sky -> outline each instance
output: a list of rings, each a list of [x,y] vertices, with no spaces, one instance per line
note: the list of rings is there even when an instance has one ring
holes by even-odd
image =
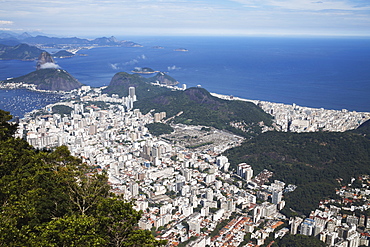
[[[292,35],[296,36],[305,35],[356,36],[370,36],[370,0],[96,0],[0,0],[0,30],[5,30],[19,32],[38,32],[68,36],[88,37],[134,35],[198,35],[207,36],[211,35],[226,36],[265,35]]]

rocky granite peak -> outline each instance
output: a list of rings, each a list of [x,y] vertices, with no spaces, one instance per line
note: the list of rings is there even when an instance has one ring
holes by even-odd
[[[37,66],[37,70],[43,69],[43,66],[44,68],[46,64],[54,64],[55,66],[55,62],[51,55],[47,52],[42,52],[39,57],[38,59]],[[48,67],[50,67],[49,65]]]

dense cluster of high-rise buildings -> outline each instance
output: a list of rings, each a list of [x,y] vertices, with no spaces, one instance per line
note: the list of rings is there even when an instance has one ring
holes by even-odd
[[[288,233],[316,236],[331,246],[353,247],[366,242],[356,227],[356,218],[348,216],[344,222],[334,207],[316,211],[306,219],[300,218],[290,218],[290,227],[280,229],[279,226],[288,221],[284,215],[278,212],[285,207],[284,194],[293,191],[296,187],[277,180],[265,185],[272,173],[265,170],[254,176],[252,165],[242,163],[232,167],[227,157],[222,155],[220,150],[224,150],[224,142],[216,143],[213,148],[190,149],[151,135],[146,127],[148,123],[159,122],[166,119],[166,113],[149,113],[144,115],[137,109],[133,109],[132,104],[136,99],[135,88],[130,88],[128,97],[120,98],[116,95],[109,96],[102,94],[100,89],[83,88],[78,91],[79,100],[64,102],[56,104],[70,107],[71,113],[52,114],[52,106],[48,106],[43,114],[25,118],[20,121],[17,136],[26,138],[28,142],[37,148],[50,148],[62,145],[66,145],[74,156],[82,157],[82,161],[100,171],[106,171],[113,191],[127,200],[135,199],[135,209],[144,211],[139,223],[140,228],[151,230],[160,238],[169,240],[169,246],[175,246],[181,242],[185,242],[190,246],[239,246],[249,233],[251,241],[246,246],[262,245],[269,236],[281,237]],[[238,142],[230,141],[227,147],[238,146]],[[106,102],[106,109],[100,108],[98,102]],[[357,223],[360,227],[360,218]]]

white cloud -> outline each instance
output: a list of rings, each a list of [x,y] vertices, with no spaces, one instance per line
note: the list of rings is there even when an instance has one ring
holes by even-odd
[[[269,8],[267,7],[289,10],[317,11],[324,10],[346,10],[350,11],[357,10],[370,10],[369,4],[360,5],[354,1],[346,0],[257,0],[231,0],[233,1],[242,4],[246,7]]]
[[[112,69],[115,70],[119,70],[120,68],[118,63],[114,63],[116,64],[109,64]]]
[[[171,66],[169,66],[167,67],[168,71],[179,70],[182,68],[180,67],[178,67],[175,65]]]
[[[12,24],[12,30],[21,29],[29,31],[39,29],[43,32],[58,35],[83,37],[87,36],[92,37],[114,35],[118,36],[131,35],[239,35],[273,29],[299,29],[307,25],[312,29],[320,29],[323,25],[327,27],[328,31],[341,29],[352,30],[358,27],[362,27],[362,33],[369,33],[370,27],[370,5],[367,0],[216,0],[212,1],[206,0],[72,0],[40,0],[36,1],[26,0],[11,1],[7,0],[1,0],[0,16],[5,21],[0,21],[0,25]],[[139,56],[125,64],[136,64],[147,57]],[[76,8],[76,6],[83,6],[83,8]]]
[[[13,24],[13,21],[0,20],[0,25],[9,25]]]
[[[133,65],[138,63],[139,61],[137,59],[133,59],[131,60],[122,64],[126,65]]]
[[[45,63],[41,65],[40,68],[43,69],[58,69],[60,68],[59,65],[58,65],[54,63]]]

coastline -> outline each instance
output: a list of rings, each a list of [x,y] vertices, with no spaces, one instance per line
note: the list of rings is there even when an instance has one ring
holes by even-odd
[[[356,128],[366,121],[370,119],[370,112],[365,112],[349,111],[345,109],[339,110],[335,110],[320,108],[316,108],[301,106],[294,104],[288,104],[248,99],[210,92],[212,96],[225,100],[236,100],[250,102],[258,106],[267,113],[273,116],[275,129],[279,131],[305,132],[328,131],[337,131],[342,132]],[[62,91],[58,91],[42,90],[36,89],[36,85],[24,83],[0,83],[0,90],[11,90],[24,89],[41,93],[49,93],[63,95],[68,95],[79,90],[73,90],[68,92]],[[153,85],[168,88],[172,90],[185,90],[185,87],[170,86],[154,83],[150,83]],[[101,86],[96,89],[102,88]],[[24,115],[28,113],[27,111]]]
[[[45,93],[62,94],[60,95],[67,94],[70,92],[62,91],[58,91],[46,90],[36,89],[37,85],[33,84],[23,83],[8,83],[5,81],[2,82],[4,83],[0,83],[0,89],[3,90],[11,90],[24,89],[36,92]]]
[[[236,97],[214,93],[210,94],[214,96],[226,100],[237,100],[249,102],[259,106],[267,113],[274,117],[274,121],[280,129],[280,131],[305,132],[315,132],[319,131],[342,132],[355,129],[365,122],[370,119],[370,112],[366,112],[348,111],[347,109],[337,110],[318,108],[314,108],[296,105],[297,104],[287,104],[256,100],[252,100]]]

